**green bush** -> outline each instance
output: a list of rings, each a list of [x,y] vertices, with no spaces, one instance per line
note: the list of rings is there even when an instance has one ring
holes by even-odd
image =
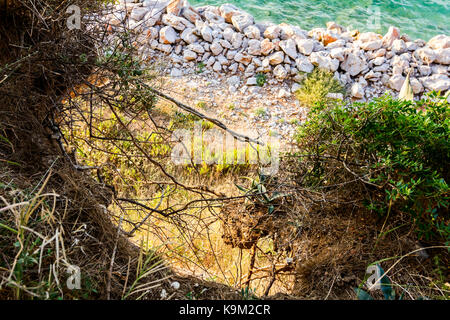
[[[297,140],[302,150],[301,158],[308,163],[309,177],[303,181],[310,186],[323,188],[339,184],[350,188],[357,183],[364,185],[359,190],[366,190],[363,197],[365,206],[383,216],[393,211],[406,213],[410,215],[420,238],[426,240],[438,239],[450,242],[449,209],[449,188],[450,146],[449,142],[450,130],[450,110],[448,101],[433,92],[422,100],[416,102],[395,100],[387,95],[370,103],[347,105],[343,102],[315,107],[311,110],[308,123],[298,129]],[[357,200],[361,195],[355,192],[352,197]]]
[[[346,92],[345,89],[339,81],[335,78],[333,73],[328,71],[316,68],[301,82],[302,87],[295,92],[296,96],[300,103],[308,107],[311,107],[319,103],[324,103],[329,102],[333,99],[327,98],[328,93],[342,93],[344,96]]]
[[[267,78],[265,74],[263,73],[258,73],[256,76],[257,81],[257,85],[261,87],[263,87],[267,80]]]

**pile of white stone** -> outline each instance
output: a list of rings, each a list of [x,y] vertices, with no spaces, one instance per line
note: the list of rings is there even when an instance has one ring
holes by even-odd
[[[246,85],[257,85],[257,73],[271,74],[280,81],[298,77],[299,73],[311,73],[315,66],[335,73],[335,77],[348,87],[353,98],[360,99],[368,98],[384,93],[387,88],[400,91],[407,74],[410,73],[412,87],[415,94],[419,97],[423,92],[433,90],[446,92],[450,87],[450,36],[439,35],[426,42],[422,40],[411,40],[405,35],[401,35],[397,28],[391,27],[386,35],[382,36],[372,32],[360,33],[355,30],[351,31],[333,22],[328,23],[326,28],[317,28],[308,32],[296,26],[285,24],[256,23],[251,15],[231,4],[224,4],[219,7],[207,6],[194,8],[185,0],[147,0],[140,2],[129,0],[121,0],[121,4],[114,6],[114,13],[109,14],[106,18],[112,29],[125,24],[138,35],[137,42],[143,52],[150,56],[157,54],[169,55],[174,67],[173,76],[180,76],[186,68],[196,66],[201,63],[207,68],[222,74],[232,74],[243,73],[246,78]]]

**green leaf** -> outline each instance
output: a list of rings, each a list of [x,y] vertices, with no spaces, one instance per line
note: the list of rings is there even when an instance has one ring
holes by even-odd
[[[247,189],[243,188],[243,187],[236,184],[234,185],[241,191],[245,193],[249,192],[248,191]]]
[[[395,292],[392,288],[392,285],[387,277],[387,276],[384,275],[385,272],[384,271],[378,263],[377,265],[376,265],[379,271],[379,273],[381,277],[380,282],[380,286],[384,296],[386,300],[394,300],[395,298]]]

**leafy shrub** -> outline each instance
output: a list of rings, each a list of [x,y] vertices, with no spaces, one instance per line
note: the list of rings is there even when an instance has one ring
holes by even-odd
[[[295,93],[297,98],[299,102],[306,106],[311,107],[319,103],[324,103],[329,102],[332,100],[326,96],[330,93],[341,93],[345,96],[345,89],[339,81],[335,78],[333,73],[322,69],[316,68],[302,81],[302,87]]]
[[[311,109],[309,121],[298,130],[297,140],[305,154],[301,155],[302,159],[307,159],[309,175],[303,182],[321,190],[338,184],[346,186],[347,190],[358,184],[363,185],[358,191],[367,193],[363,195],[365,207],[382,215],[395,211],[409,214],[420,238],[426,240],[437,239],[450,242],[449,208],[449,188],[450,146],[449,142],[450,130],[450,109],[447,100],[432,92],[423,100],[411,102],[398,100],[385,96],[367,104],[356,103],[352,105],[346,105],[342,102],[329,106],[322,105]],[[351,196],[355,199],[361,198],[355,191]]]
[[[201,63],[198,63],[197,68],[197,73],[203,73],[204,69],[206,66],[203,62],[199,62]]]
[[[257,85],[261,87],[263,87],[267,80],[267,78],[265,74],[263,73],[258,73],[256,76]]]
[[[256,109],[254,112],[255,116],[259,117],[263,117],[267,116],[267,112],[266,109],[265,109],[261,107],[261,108]]]

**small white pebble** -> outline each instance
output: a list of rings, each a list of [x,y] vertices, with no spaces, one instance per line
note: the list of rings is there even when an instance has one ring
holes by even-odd
[[[180,287],[180,283],[175,281],[176,282],[172,282],[171,285],[171,287],[175,289],[176,290],[178,290]]]
[[[167,291],[164,289],[161,290],[161,296],[160,294],[161,298],[162,299],[168,298],[167,297]]]
[[[286,263],[288,264],[293,263],[293,258],[286,258]]]

